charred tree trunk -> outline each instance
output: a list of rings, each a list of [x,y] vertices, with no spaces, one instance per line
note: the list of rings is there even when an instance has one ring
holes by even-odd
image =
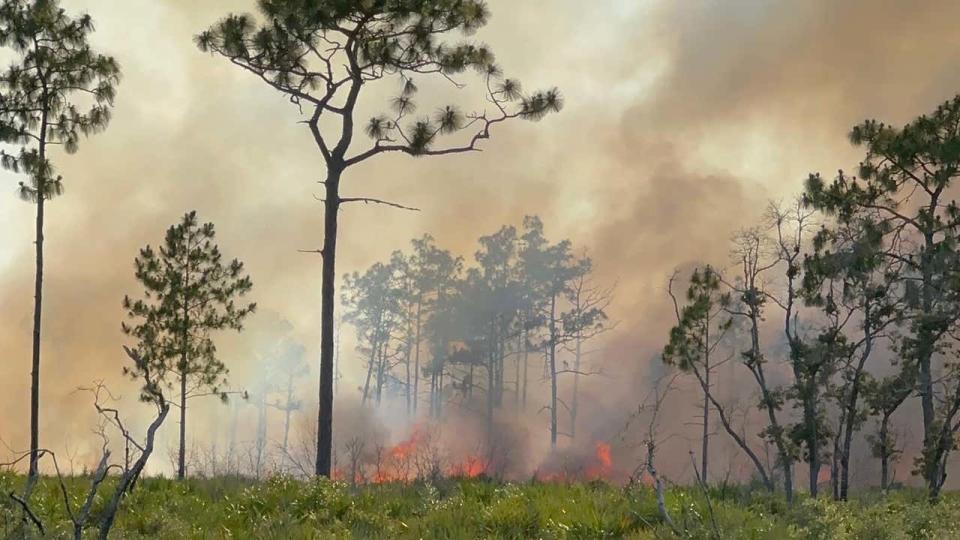
[[[36,223],[36,243],[35,300],[33,318],[32,364],[31,374],[31,391],[30,450],[31,454],[28,477],[33,478],[38,475],[39,424],[40,354],[42,295],[43,271],[43,240],[44,206],[43,182],[41,181],[38,188]]]
[[[712,368],[710,364],[710,320],[708,319],[705,327],[704,354],[704,379],[705,387],[702,411],[702,429],[701,470],[700,475],[704,484],[708,484],[708,462],[709,440],[710,435],[709,426],[709,420],[710,404],[708,394],[711,387],[711,372]]]
[[[38,475],[39,443],[39,411],[41,338],[43,273],[44,261],[43,256],[44,234],[43,236],[45,202],[47,189],[45,159],[47,135],[47,99],[44,97],[41,116],[38,148],[40,168],[36,173],[37,177],[35,240],[35,278],[34,291],[35,299],[33,317],[31,376],[30,431],[30,460],[28,478],[33,479]],[[47,83],[43,82],[44,95]]]
[[[350,142],[346,137],[337,148],[340,158],[332,157],[327,160],[327,176],[324,182],[326,196],[324,204],[324,236],[322,252],[321,317],[321,352],[319,382],[319,399],[317,432],[318,436],[315,472],[317,476],[331,477],[333,408],[334,348],[336,257],[338,218],[340,204],[339,185],[343,169],[342,156]],[[311,128],[315,130],[315,135],[319,134],[317,125],[311,123]],[[348,126],[352,136],[352,126],[344,125],[345,136]],[[359,85],[355,91],[359,93]]]

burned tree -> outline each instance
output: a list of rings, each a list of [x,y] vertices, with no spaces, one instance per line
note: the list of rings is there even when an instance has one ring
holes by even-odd
[[[306,115],[305,123],[325,164],[324,226],[322,256],[321,357],[316,475],[331,475],[333,386],[334,316],[338,214],[343,203],[364,202],[398,205],[369,197],[347,197],[340,194],[345,171],[381,154],[400,153],[412,156],[438,156],[476,151],[497,125],[512,119],[537,120],[562,107],[557,89],[524,95],[518,82],[504,78],[488,47],[469,43],[449,44],[443,38],[472,33],[486,23],[489,14],[484,3],[477,0],[412,0],[357,2],[326,0],[266,0],[259,3],[260,20],[248,15],[230,15],[196,38],[200,49],[223,57],[284,95]],[[437,108],[435,114],[413,120],[417,87],[413,77],[444,78],[461,87],[452,77],[469,69],[477,71],[485,86],[489,110],[465,114],[452,105]],[[364,89],[384,80],[392,80],[402,89],[392,103],[393,112],[374,116],[363,126],[359,118],[358,102]],[[364,131],[374,142],[361,151],[353,148],[358,129]],[[444,135],[463,134],[464,140],[443,147],[440,140]]]
[[[87,39],[93,31],[93,20],[87,13],[72,19],[56,0],[3,0],[0,4],[0,46],[12,48],[16,60],[0,75],[0,143],[19,146],[19,153],[13,154],[0,150],[0,165],[14,172],[21,172],[29,177],[28,182],[20,182],[18,192],[22,199],[36,205],[35,238],[35,268],[32,358],[31,365],[30,446],[32,455],[29,466],[30,477],[37,475],[36,461],[39,444],[39,403],[43,277],[44,219],[46,202],[63,193],[63,178],[56,173],[49,151],[60,146],[67,153],[76,153],[81,136],[89,136],[106,128],[120,74],[119,66],[112,57],[100,55],[91,49]]]
[[[563,314],[563,326],[568,342],[566,347],[574,356],[572,368],[573,384],[569,413],[571,438],[576,438],[579,407],[579,389],[581,377],[591,373],[583,371],[585,364],[585,357],[590,353],[583,348],[587,343],[602,334],[612,329],[616,325],[610,324],[606,310],[613,299],[613,288],[605,288],[592,281],[590,275],[593,267],[585,266],[584,271],[573,279],[566,295],[569,306],[569,310]],[[517,380],[520,380],[518,368]]]

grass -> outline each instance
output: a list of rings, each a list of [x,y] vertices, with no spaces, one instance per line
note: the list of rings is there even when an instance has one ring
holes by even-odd
[[[356,488],[340,483],[277,477],[262,482],[230,477],[181,481],[158,478],[145,479],[124,503],[111,537],[121,539],[292,539],[339,538],[456,539],[465,538],[524,539],[678,538],[659,518],[653,492],[644,486],[626,489],[597,482],[567,485],[536,483],[512,484],[480,479],[447,479],[429,483],[371,485]],[[711,489],[712,517],[702,491],[677,487],[667,492],[667,507],[684,538],[805,539],[937,539],[960,538],[960,494],[948,493],[938,505],[928,505],[921,492],[898,491],[885,496],[869,492],[845,504],[801,497],[791,508],[781,498],[743,488]],[[47,527],[47,538],[72,538],[72,530],[56,480],[46,478],[37,487],[31,505]],[[0,499],[0,535],[4,538],[33,538],[37,532],[22,523],[21,512],[11,498]],[[75,508],[81,506],[86,486],[85,478],[70,478],[67,483]],[[24,478],[0,473],[0,488],[5,494],[21,488]],[[103,499],[94,504],[94,522]]]

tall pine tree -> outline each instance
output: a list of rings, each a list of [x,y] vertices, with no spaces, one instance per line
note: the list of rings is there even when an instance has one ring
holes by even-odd
[[[4,168],[27,175],[29,179],[19,185],[19,197],[36,205],[35,241],[36,257],[31,374],[30,464],[29,475],[35,477],[39,435],[40,354],[43,272],[44,216],[46,202],[63,193],[63,178],[56,174],[49,152],[52,147],[59,146],[69,153],[77,152],[80,138],[104,129],[108,123],[116,86],[121,72],[114,58],[95,53],[86,41],[94,26],[91,17],[85,14],[75,18],[69,17],[56,0],[5,0],[0,3],[0,45],[12,49],[16,59],[0,76],[0,143],[20,147],[17,153],[0,152],[0,163]]]
[[[322,258],[321,354],[316,475],[330,476],[332,451],[335,267],[339,209],[344,203],[363,202],[400,205],[366,197],[342,197],[341,181],[346,170],[381,154],[400,153],[412,156],[437,156],[477,151],[496,125],[512,119],[538,120],[562,107],[557,89],[525,94],[516,80],[504,79],[489,47],[468,42],[450,43],[448,39],[470,34],[485,24],[490,14],[481,0],[409,0],[358,2],[335,0],[264,0],[258,3],[261,20],[247,15],[230,15],[197,37],[199,48],[223,57],[286,96],[306,117],[305,123],[326,166]],[[489,110],[465,114],[452,104],[435,109],[434,115],[415,118],[416,77],[446,80],[469,69],[476,70],[483,83]],[[390,112],[373,116],[364,126],[357,107],[363,90],[389,79],[400,89]],[[359,151],[353,143],[362,129],[372,141]],[[443,136],[459,134],[462,140],[442,145]]]

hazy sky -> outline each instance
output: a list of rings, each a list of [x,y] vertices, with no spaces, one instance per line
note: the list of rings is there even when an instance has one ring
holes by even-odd
[[[730,232],[751,222],[767,198],[791,197],[809,172],[853,167],[860,153],[845,141],[848,127],[869,116],[900,124],[960,91],[960,55],[955,28],[960,3],[896,1],[789,1],[491,0],[492,22],[475,37],[492,46],[507,74],[522,80],[526,89],[558,85],[567,101],[565,111],[542,122],[503,125],[479,154],[418,160],[392,155],[349,171],[343,194],[386,198],[423,209],[418,213],[368,206],[349,207],[342,215],[338,274],[363,268],[426,232],[442,245],[471,257],[475,239],[527,214],[540,214],[552,238],[568,237],[594,257],[601,280],[618,283],[615,362],[642,363],[665,337],[663,281],[673,268],[699,261],[725,262]],[[118,58],[124,72],[110,129],[82,143],[78,155],[54,157],[67,191],[47,207],[43,360],[43,438],[86,437],[87,422],[52,432],[78,410],[73,388],[99,378],[117,382],[122,361],[121,298],[136,291],[131,261],[141,245],[160,242],[165,229],[191,208],[216,224],[222,251],[246,261],[260,308],[289,320],[315,360],[319,319],[319,259],[296,251],[319,246],[322,216],[316,200],[323,164],[295,108],[269,88],[223,60],[198,52],[191,38],[228,11],[250,9],[252,1],[202,0],[63,0],[68,11],[88,10],[96,21],[95,47]],[[34,207],[16,199],[16,175],[0,172],[0,411],[0,438],[18,449],[25,445],[32,298]],[[244,341],[229,337],[221,349],[240,378],[254,361]],[[364,100],[365,109],[384,108],[395,86],[387,81]],[[468,89],[459,101],[469,111],[483,105]],[[421,111],[444,104],[425,100]],[[354,361],[347,345],[343,362]]]

